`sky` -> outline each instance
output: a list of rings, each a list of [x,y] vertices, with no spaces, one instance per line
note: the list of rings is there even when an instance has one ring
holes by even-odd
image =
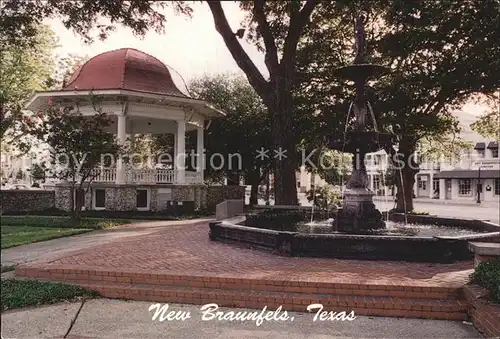
[[[65,56],[69,54],[92,57],[103,52],[128,47],[140,50],[154,56],[182,75],[182,77],[172,73],[173,78],[179,88],[185,92],[184,81],[188,82],[193,79],[207,74],[230,73],[243,74],[237,65],[215,28],[212,15],[208,7],[204,2],[192,5],[194,12],[191,18],[181,15],[176,15],[171,9],[166,9],[167,21],[165,25],[165,33],[161,34],[151,31],[142,38],[134,36],[129,28],[120,25],[105,41],[98,40],[91,44],[85,44],[82,38],[64,27],[60,19],[52,19],[45,22],[51,26],[59,40],[59,46],[55,52],[60,56]],[[235,2],[225,1],[223,6],[230,25],[235,32],[240,27],[240,22],[244,19],[244,14]],[[240,43],[263,74],[267,76],[263,55],[255,47],[242,39]],[[473,117],[480,115],[486,108],[469,102],[461,109],[466,113],[464,119],[468,121]]]
[[[219,34],[215,29],[212,15],[207,5],[205,3],[192,5],[194,12],[191,18],[181,15],[175,15],[172,10],[166,9],[165,33],[158,34],[152,30],[142,38],[135,36],[129,28],[120,25],[105,41],[97,41],[89,45],[84,43],[80,36],[65,28],[60,19],[53,19],[47,21],[58,37],[60,46],[56,49],[57,54],[63,56],[69,53],[91,57],[107,51],[128,47],[140,50],[157,58],[181,74],[186,81],[208,74],[225,73],[236,73],[243,74],[233,59]],[[240,22],[244,19],[244,14],[235,2],[223,2],[224,9],[230,25],[234,31],[240,28]],[[240,41],[246,51],[260,70],[266,75],[266,71],[263,56],[254,46],[242,39]],[[181,81],[179,77],[173,74],[176,82]],[[183,87],[181,82],[178,87]]]

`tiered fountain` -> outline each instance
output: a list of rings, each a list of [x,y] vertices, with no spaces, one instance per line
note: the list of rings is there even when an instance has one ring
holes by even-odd
[[[370,103],[366,101],[364,95],[366,83],[370,78],[384,75],[390,71],[387,67],[366,63],[364,59],[364,46],[365,42],[364,31],[364,17],[359,17],[355,24],[356,48],[356,56],[353,64],[336,70],[336,76],[354,82],[356,91],[355,99],[351,104],[347,115],[345,132],[343,140],[337,140],[330,143],[330,147],[339,151],[353,154],[353,171],[346,185],[344,196],[343,208],[339,212],[334,224],[337,231],[344,232],[360,232],[383,228],[385,227],[382,215],[375,207],[373,200],[374,193],[368,189],[368,180],[364,160],[367,153],[375,152],[393,144],[393,135],[379,132],[374,114]]]

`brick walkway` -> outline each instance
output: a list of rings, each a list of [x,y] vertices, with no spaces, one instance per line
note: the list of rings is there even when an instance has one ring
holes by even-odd
[[[336,282],[364,284],[374,283],[378,284],[420,286],[442,286],[457,287],[463,285],[472,271],[473,264],[469,261],[445,265],[441,264],[347,260],[331,259],[282,257],[261,251],[210,241],[208,237],[208,225],[204,223],[192,225],[169,226],[151,234],[137,237],[133,239],[127,238],[67,255],[57,260],[46,263],[31,263],[24,267],[64,270],[100,270],[156,274],[169,274],[257,279],[320,282]]]

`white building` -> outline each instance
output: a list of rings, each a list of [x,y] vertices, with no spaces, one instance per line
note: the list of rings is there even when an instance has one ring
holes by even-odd
[[[476,117],[465,112],[456,113],[461,122],[462,128],[461,138],[472,143],[473,147],[463,152],[460,159],[452,163],[444,159],[439,161],[421,161],[419,171],[415,176],[415,182],[413,192],[415,197],[446,200],[479,201],[500,202],[500,161],[498,153],[498,142],[493,140],[486,140],[471,130],[470,125],[475,121]],[[388,167],[388,158],[384,151],[367,155],[367,171],[370,181],[370,188],[378,195],[395,195],[396,191],[383,186],[383,176]]]

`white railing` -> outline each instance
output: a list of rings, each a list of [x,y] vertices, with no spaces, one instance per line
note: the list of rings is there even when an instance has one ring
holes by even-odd
[[[140,170],[130,170],[126,172],[126,182],[131,183],[154,183],[155,181],[155,170],[151,169],[142,169]]]
[[[189,184],[200,184],[202,183],[201,174],[202,173],[191,171],[186,171],[185,174],[186,183]]]
[[[176,178],[175,174],[175,170],[158,169],[157,171],[156,169],[156,178],[155,178],[157,183],[174,183]]]
[[[91,171],[91,177],[94,182],[115,182],[116,180],[116,169],[102,169],[96,168]]]
[[[176,182],[176,171],[171,169],[134,169],[132,170],[127,170],[125,174],[125,181],[128,183],[148,183],[152,184],[157,183],[168,184],[172,184]],[[93,182],[99,182],[114,183],[116,180],[116,169],[101,169],[97,168],[92,170],[91,175]],[[195,172],[185,171],[186,183],[191,184],[201,184],[202,182],[200,173]]]

